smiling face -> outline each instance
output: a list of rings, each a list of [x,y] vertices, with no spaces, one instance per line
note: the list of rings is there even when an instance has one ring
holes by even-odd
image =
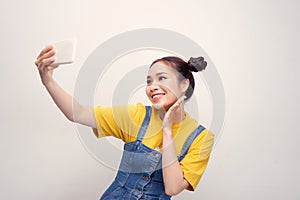
[[[146,93],[148,97],[152,103],[155,109],[160,110],[162,109],[167,110],[176,102],[178,98],[185,94],[188,84],[188,80],[184,79],[183,81],[180,81],[179,74],[175,69],[169,66],[163,62],[157,62],[151,66],[148,72],[147,80]]]

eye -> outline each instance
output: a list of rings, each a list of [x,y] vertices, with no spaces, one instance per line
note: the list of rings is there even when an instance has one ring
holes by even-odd
[[[161,81],[167,79],[165,76],[159,76],[159,81]]]
[[[148,79],[146,81],[147,85],[150,85],[152,82],[152,80]]]

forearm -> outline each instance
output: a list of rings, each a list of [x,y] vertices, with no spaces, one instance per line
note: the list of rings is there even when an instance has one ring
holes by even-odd
[[[188,183],[184,178],[182,169],[179,162],[178,163],[175,147],[173,138],[171,133],[165,133],[169,131],[164,131],[163,136],[163,149],[162,154],[163,176],[165,188],[165,192],[170,195],[175,195],[179,193],[183,190],[188,187]]]
[[[57,106],[69,120],[74,122],[73,105],[73,99],[71,95],[70,95],[59,86],[56,81],[52,79],[52,80],[47,82],[47,84],[45,84],[45,86],[48,92]],[[79,104],[74,102],[74,106],[80,106]]]
[[[56,65],[52,66],[51,65],[55,60],[55,52],[54,47],[55,46],[51,45],[44,48],[40,53],[35,62],[35,64],[37,67],[43,84],[58,107],[69,120],[75,122],[92,127],[96,128],[96,125],[92,108],[80,105],[75,99],[61,88],[52,77],[53,73],[53,70],[60,66]]]
[[[91,108],[85,107],[80,104],[70,95],[59,86],[56,81],[52,79],[52,80],[47,82],[45,86],[50,95],[57,106],[70,121],[80,123],[84,125],[90,126],[95,128],[95,122],[93,116],[93,112]]]

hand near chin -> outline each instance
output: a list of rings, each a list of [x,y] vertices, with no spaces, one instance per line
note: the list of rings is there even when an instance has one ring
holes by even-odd
[[[182,96],[171,106],[165,114],[162,124],[163,133],[167,133],[171,132],[172,135],[172,125],[175,124],[179,123],[184,119],[184,115],[183,104],[184,100],[186,97],[187,96]]]

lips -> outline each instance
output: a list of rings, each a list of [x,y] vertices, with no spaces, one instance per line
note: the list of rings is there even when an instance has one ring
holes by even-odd
[[[152,100],[155,101],[159,100],[161,97],[165,95],[165,93],[156,93],[152,95],[151,96]]]

